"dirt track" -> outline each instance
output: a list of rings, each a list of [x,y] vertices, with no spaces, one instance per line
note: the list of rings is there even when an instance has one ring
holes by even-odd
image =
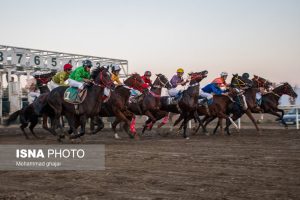
[[[164,138],[157,135],[145,137],[139,141],[129,140],[123,135],[124,139],[118,141],[113,139],[111,133],[107,132],[100,134],[86,137],[86,143],[97,143],[106,145],[106,171],[39,171],[0,171],[0,199],[273,199],[300,199],[300,132],[295,130],[264,130],[262,136],[257,136],[254,130],[242,130],[241,135],[223,136],[206,136],[202,135],[192,136],[190,140],[185,140],[178,136],[172,135]],[[25,140],[18,129],[0,129],[0,144],[47,144],[56,143],[55,138],[45,133],[39,133],[47,138],[43,140]]]

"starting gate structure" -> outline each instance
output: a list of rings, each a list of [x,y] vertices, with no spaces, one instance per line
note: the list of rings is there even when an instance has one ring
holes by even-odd
[[[81,66],[83,60],[87,59],[91,60],[94,66],[99,67],[105,65],[115,64],[119,64],[121,68],[120,77],[123,78],[128,75],[128,60],[110,58],[76,54],[53,51],[26,48],[10,46],[0,45],[0,119],[2,122],[3,112],[3,105],[4,101],[9,106],[9,110],[8,114],[20,109],[22,106],[22,99],[27,97],[22,96],[22,90],[20,77],[25,75],[28,79],[33,71],[37,67],[42,70],[62,70],[64,64],[68,63],[72,64],[74,68]],[[4,73],[7,77],[8,84],[6,90],[8,92],[7,96],[4,95],[3,78]],[[12,74],[17,75],[17,82],[10,81]]]

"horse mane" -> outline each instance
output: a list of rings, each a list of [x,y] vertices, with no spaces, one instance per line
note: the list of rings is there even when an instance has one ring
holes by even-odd
[[[102,67],[98,67],[94,69],[93,70],[91,73],[91,77],[94,81],[96,78],[99,74],[99,73],[105,69],[107,69],[105,67],[101,66]]]

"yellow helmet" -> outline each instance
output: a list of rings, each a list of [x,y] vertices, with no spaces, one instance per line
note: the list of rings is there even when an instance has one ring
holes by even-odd
[[[178,68],[177,71],[177,73],[184,73],[184,70],[182,68]]]

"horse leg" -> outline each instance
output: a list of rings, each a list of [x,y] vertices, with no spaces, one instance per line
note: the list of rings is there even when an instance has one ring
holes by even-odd
[[[101,118],[101,117],[98,116],[93,119],[91,117],[91,123],[90,121],[91,127],[92,134],[95,134],[102,130],[104,128],[104,124]],[[95,130],[94,127],[96,123],[97,127]],[[93,129],[92,127],[93,125]]]
[[[20,127],[20,128],[22,131],[26,139],[30,139],[29,138],[25,130],[25,129],[28,125],[28,123],[22,123]]]
[[[256,121],[251,112],[248,108],[245,112],[249,119],[251,120],[255,127],[258,133],[260,133],[261,132],[256,122]]]
[[[278,114],[275,110],[269,110],[268,113],[278,117],[279,118],[275,120],[277,121],[278,120],[281,120],[282,116],[283,115]],[[286,121],[281,121],[282,123],[285,127],[286,128],[288,128],[288,125],[284,122]],[[279,111],[281,112],[280,109]]]
[[[184,128],[183,132],[183,136],[185,139],[189,139],[190,138],[186,136],[186,132],[188,121],[189,121],[188,116],[186,116],[184,117],[183,126],[183,130]]]
[[[148,126],[152,121],[150,118],[148,118],[145,123],[143,127],[142,133],[144,133]]]
[[[150,110],[148,110],[145,112],[145,116],[146,114],[151,120],[151,122],[147,125],[150,130],[151,130],[151,129],[153,125],[157,120],[156,119]]]
[[[194,119],[198,121],[199,125],[198,123],[198,126],[195,131],[195,135],[197,133],[200,127],[201,126],[203,130],[203,123],[198,114],[197,109],[194,113]]]
[[[31,124],[30,124],[29,128],[33,136],[38,139],[41,139],[42,137],[37,136],[34,131],[34,129],[33,131],[34,127],[38,124],[38,117],[35,118],[31,120]]]
[[[218,121],[219,127],[220,125],[221,135],[224,136],[223,122],[223,118],[219,118]]]
[[[163,126],[167,123],[168,123],[169,117],[170,117],[170,113],[168,112],[166,115],[165,112],[162,113],[165,115],[161,116],[164,118],[162,122],[157,126],[157,128],[161,128]],[[158,120],[161,119],[160,117]]]
[[[83,136],[84,134],[85,136],[85,130],[87,117],[85,115],[81,115],[80,118],[80,123],[81,129],[80,130],[79,137]]]
[[[202,118],[203,125],[202,129],[203,133],[208,133],[207,129],[206,128],[208,119],[209,121],[211,117],[212,118],[213,117],[209,115],[205,115],[203,119]],[[213,120],[216,118],[211,119]]]
[[[220,125],[219,120],[218,121],[218,122],[216,126],[213,131],[213,134],[216,134],[217,130],[218,129]]]

